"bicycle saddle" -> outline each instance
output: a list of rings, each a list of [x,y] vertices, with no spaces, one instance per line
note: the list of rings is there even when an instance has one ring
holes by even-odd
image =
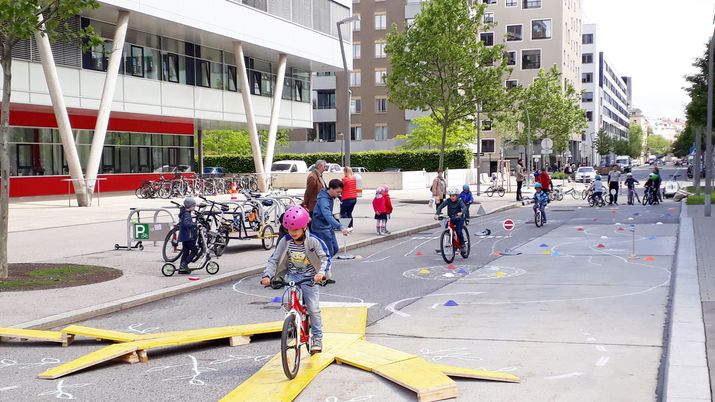
[[[271,199],[266,199],[261,201],[263,206],[272,206],[273,204],[273,200]]]

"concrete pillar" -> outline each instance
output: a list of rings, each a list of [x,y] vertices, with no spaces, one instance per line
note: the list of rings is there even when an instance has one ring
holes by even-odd
[[[111,54],[105,78],[103,91],[97,118],[88,162],[86,170],[86,178],[88,193],[90,198],[94,191],[101,161],[111,109],[114,94],[125,41],[129,17],[129,11],[119,11]]]
[[[35,39],[40,54],[41,62],[56,119],[61,140],[63,145],[70,176],[73,181],[74,188],[79,206],[87,206],[87,197],[85,183],[77,150],[74,139],[72,135],[71,127],[59,80],[53,55],[51,49],[48,37],[39,30],[35,32]],[[38,23],[44,28],[43,17],[41,13],[38,16]]]
[[[238,66],[238,73],[241,83],[241,90],[247,122],[255,169],[258,179],[259,190],[263,192],[266,191],[266,179],[261,158],[260,143],[257,131],[250,90],[251,90],[248,78],[246,65],[242,46],[242,42],[234,42],[234,51]]]
[[[284,84],[284,80],[287,63],[287,54],[280,54],[279,59],[278,71],[274,91],[272,109],[265,157],[264,168],[267,180],[271,173],[271,166],[273,162],[274,153],[277,134],[277,129]]]

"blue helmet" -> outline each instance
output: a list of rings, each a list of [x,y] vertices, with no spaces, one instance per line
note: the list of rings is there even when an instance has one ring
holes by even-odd
[[[535,188],[542,188],[542,184],[537,182],[537,183],[534,184]]]
[[[595,180],[599,180],[599,181],[603,178],[599,175],[596,175],[595,178]]]
[[[470,186],[468,184],[464,184],[463,187],[463,191],[468,191],[470,190]]]

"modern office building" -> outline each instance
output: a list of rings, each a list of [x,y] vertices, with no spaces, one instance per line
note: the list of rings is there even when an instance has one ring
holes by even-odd
[[[155,170],[165,168],[184,170],[194,165],[194,138],[203,130],[215,128],[244,128],[252,122],[266,128],[272,123],[282,128],[313,127],[311,100],[311,72],[341,69],[343,65],[335,22],[350,16],[352,3],[348,0],[218,0],[175,2],[159,0],[102,0],[100,8],[79,14],[71,23],[72,30],[91,25],[105,40],[104,44],[83,52],[79,42],[51,44],[55,63],[44,69],[40,62],[43,45],[34,39],[20,42],[13,51],[12,103],[10,113],[11,196],[58,194],[67,193],[67,179],[71,169],[62,142],[51,97],[53,88],[60,86],[82,171],[86,170],[95,129],[102,129],[101,120],[105,120],[106,138],[103,145],[99,167],[102,191],[134,190],[143,180],[156,178]],[[125,27],[126,31],[117,75],[109,74],[114,36]],[[112,92],[103,87],[106,79],[116,80],[112,97],[105,100],[105,106],[111,105],[111,116],[98,111],[104,95]],[[47,71],[56,72],[60,85],[56,86],[44,77]],[[352,62],[352,49],[347,45],[348,62]],[[285,71],[282,87],[275,85]],[[350,32],[343,32],[349,44]],[[272,102],[278,92],[280,101]]]
[[[582,83],[583,87],[582,106],[586,111],[588,126],[583,136],[584,140],[580,150],[584,163],[599,164],[600,158],[594,144],[598,136],[598,132],[603,129],[610,138],[627,140],[630,121],[630,99],[632,99],[632,79],[620,75],[600,47],[598,42],[599,38],[597,24],[583,24],[582,67]]]

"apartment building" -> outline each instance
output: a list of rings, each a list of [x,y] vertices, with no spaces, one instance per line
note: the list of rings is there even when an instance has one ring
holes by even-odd
[[[648,155],[646,154],[647,146],[647,139],[649,130],[653,130],[649,119],[644,114],[641,109],[632,107],[630,110],[630,122],[641,127],[643,133],[643,137],[641,147],[642,150],[638,160],[642,163],[647,162]]]
[[[194,137],[204,128],[242,129],[250,119],[263,128],[275,123],[283,128],[312,127],[311,72],[340,69],[342,65],[336,22],[351,16],[351,0],[211,0],[186,2],[102,0],[98,9],[86,11],[71,21],[71,29],[90,26],[106,41],[101,45],[83,52],[79,42],[53,44],[51,49],[55,62],[48,68],[59,76],[59,86],[48,85],[40,60],[44,47],[35,40],[22,41],[13,51],[12,103],[10,113],[11,196],[66,194],[68,174],[77,174],[62,140],[73,136],[83,175],[90,157],[95,130],[99,129],[100,103],[112,104],[104,128],[106,134],[99,167],[102,192],[134,190],[145,180],[158,178],[156,171],[165,167],[184,170],[194,165]],[[61,88],[72,133],[59,129],[51,98],[53,88]],[[124,51],[118,59],[111,57],[116,32],[126,31],[117,47]],[[102,88],[107,78],[116,82],[111,93]],[[112,59],[119,64],[119,72],[107,73]],[[278,72],[285,71],[282,87],[277,85]]]

